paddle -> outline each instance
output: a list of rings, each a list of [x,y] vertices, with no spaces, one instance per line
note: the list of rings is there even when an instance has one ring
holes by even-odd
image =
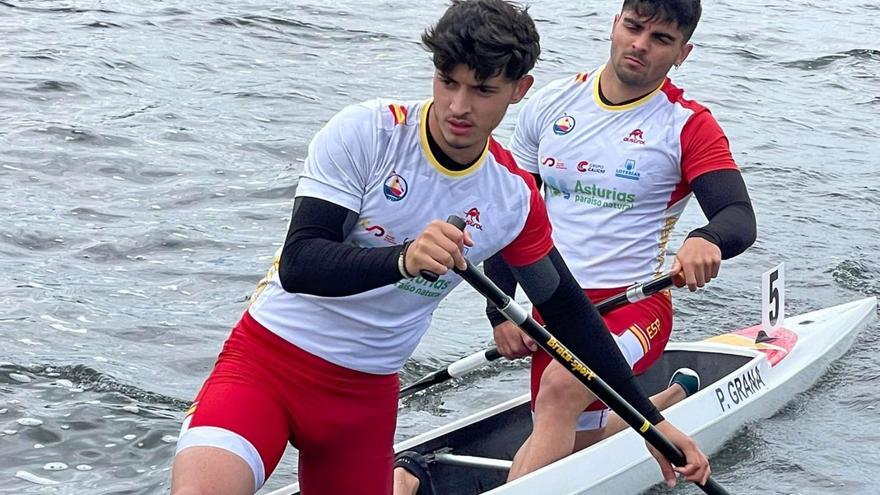
[[[476,290],[498,307],[507,318],[515,323],[554,359],[564,366],[595,395],[654,447],[676,466],[684,466],[688,463],[682,452],[673,444],[653,425],[628,403],[542,326],[535,321],[525,310],[509,297],[481,272],[466,260],[467,268],[463,270],[453,269]],[[705,485],[696,485],[706,493],[714,495],[728,495],[727,491],[710,477]],[[465,221],[456,216],[450,216],[447,221],[463,230]]]
[[[502,356],[496,347],[491,347],[477,352],[461,359],[440,370],[435,371],[408,385],[400,390],[399,397],[403,398],[425,389],[453,378],[458,378],[495,360]],[[599,302],[596,307],[599,312],[603,313],[625,304],[642,300],[673,285],[672,274],[666,274],[647,282],[634,284],[622,292]]]

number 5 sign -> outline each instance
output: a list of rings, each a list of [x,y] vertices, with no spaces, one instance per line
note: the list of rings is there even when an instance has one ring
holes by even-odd
[[[784,281],[784,263],[780,263],[777,267],[766,272],[762,276],[762,329],[768,333],[772,330],[783,326],[784,322],[784,308],[785,304]]]

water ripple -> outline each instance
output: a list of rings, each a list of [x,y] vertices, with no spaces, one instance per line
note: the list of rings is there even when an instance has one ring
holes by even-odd
[[[872,49],[854,49],[844,52],[820,57],[813,59],[807,59],[781,63],[782,67],[806,70],[816,70],[823,69],[839,61],[848,61],[854,64],[863,61],[871,61],[880,62],[880,50]]]
[[[303,1],[295,2],[93,2],[0,0],[0,31],[8,35],[0,63],[0,289],[2,345],[0,375],[0,431],[0,458],[0,491],[12,493],[167,493],[171,458],[182,412],[210,369],[221,344],[282,240],[311,136],[344,105],[377,97],[422,100],[430,96],[433,68],[417,37],[449,3],[445,0],[418,2]],[[720,2],[706,7],[687,63],[671,77],[695,99],[710,107],[726,132],[750,190],[759,220],[759,240],[746,254],[723,263],[721,277],[699,293],[676,293],[675,340],[694,340],[757,320],[760,272],[786,261],[789,314],[879,293],[880,211],[878,81],[880,54],[876,45],[876,1]],[[874,322],[850,351],[818,384],[772,418],[746,426],[712,462],[718,477],[740,494],[765,494],[770,471],[778,493],[873,493],[878,425],[876,395],[880,354],[880,331]],[[567,74],[596,67],[607,56],[609,27],[620,5],[550,0],[532,3],[545,55],[535,70],[536,88]],[[405,438],[520,394],[527,389],[527,370],[523,362],[501,362],[412,398],[402,406],[397,437]],[[430,330],[401,375],[405,383],[487,345],[490,335],[479,296],[462,287],[443,303]],[[669,242],[676,249],[689,231],[706,223],[698,205],[690,203]],[[288,455],[268,488],[289,482],[297,461]],[[512,105],[497,134],[505,142],[522,105]],[[829,423],[865,426],[829,434]]]

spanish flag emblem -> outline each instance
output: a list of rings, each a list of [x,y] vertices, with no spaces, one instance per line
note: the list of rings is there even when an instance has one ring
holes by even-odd
[[[394,124],[397,125],[406,124],[407,114],[407,108],[401,105],[397,104],[390,104],[388,106],[394,118]]]

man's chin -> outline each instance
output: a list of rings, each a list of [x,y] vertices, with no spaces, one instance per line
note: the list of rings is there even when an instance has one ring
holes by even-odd
[[[648,83],[648,79],[642,75],[634,73],[627,72],[623,72],[618,74],[618,79],[624,84],[630,86],[639,87],[643,87]]]
[[[448,141],[448,145],[452,148],[458,150],[464,150],[472,147],[474,143],[467,142],[460,140],[452,140]]]
[[[451,136],[444,136],[446,141],[447,145],[452,148],[458,150],[466,149],[472,147],[477,142],[471,137],[453,135]]]

